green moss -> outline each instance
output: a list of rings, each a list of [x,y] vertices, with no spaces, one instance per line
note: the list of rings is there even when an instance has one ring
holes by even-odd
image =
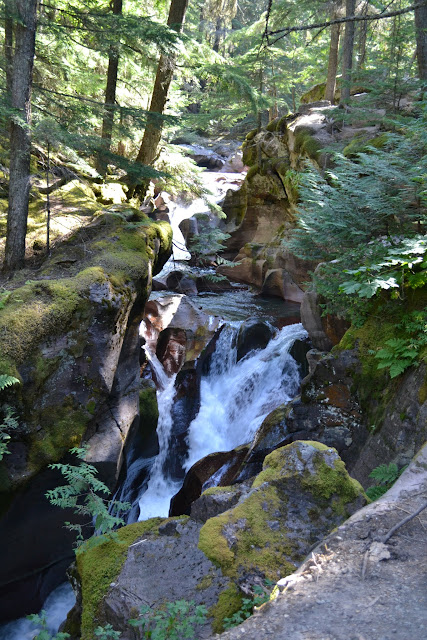
[[[255,130],[251,130],[246,136],[245,141],[249,141],[253,139],[257,134],[258,133],[258,129],[253,129]]]
[[[76,554],[77,566],[81,581],[82,589],[82,613],[81,636],[82,640],[93,640],[93,634],[95,627],[99,625],[98,614],[99,604],[108,591],[110,585],[118,576],[126,559],[128,547],[144,535],[157,535],[159,526],[169,519],[153,518],[148,520],[132,524],[117,530],[117,539],[110,539],[97,546],[87,550],[83,547]]]
[[[229,486],[222,487],[216,486],[218,487],[212,487],[205,490],[202,495],[208,496],[211,495],[216,495],[225,493],[229,493],[230,491],[234,491],[233,487]]]
[[[346,517],[350,515],[347,511],[347,505],[354,502],[359,496],[364,495],[363,489],[359,482],[349,476],[342,460],[335,460],[333,468],[326,464],[321,452],[328,449],[325,445],[317,446],[322,443],[309,442],[308,444],[318,447],[319,453],[314,456],[314,466],[317,474],[306,472],[302,482],[303,488],[311,492],[316,498],[320,502],[319,506],[322,507],[321,500],[325,500],[328,504],[332,496],[332,501],[331,505],[334,512],[341,516]]]
[[[215,565],[220,567],[225,575],[236,578],[240,570],[261,572],[268,578],[275,580],[279,574],[286,575],[294,571],[295,565],[286,560],[286,555],[291,555],[295,550],[294,543],[287,539],[284,529],[275,530],[270,527],[268,522],[275,519],[275,514],[285,508],[286,502],[286,496],[280,495],[276,487],[270,486],[251,494],[243,503],[224,513],[207,521],[200,531],[199,547]],[[229,533],[232,528],[234,541],[231,550],[224,534],[225,527]]]
[[[316,140],[313,137],[310,133],[304,130],[300,130],[295,133],[295,140],[294,151],[300,155],[304,155],[316,161],[317,161],[319,157],[319,153],[322,147],[320,143]]]
[[[209,611],[209,615],[213,618],[212,626],[214,633],[221,633],[224,629],[223,623],[225,618],[230,617],[240,609],[242,605],[242,597],[236,585],[233,582],[227,589],[220,593],[217,604],[212,607]]]
[[[207,574],[199,581],[196,588],[198,591],[202,591],[207,589],[211,587],[214,577],[212,574]]]
[[[277,128],[279,122],[279,118],[276,118],[274,119],[267,124],[266,130],[270,132],[274,132],[278,129]]]
[[[51,406],[39,412],[33,419],[38,418],[39,424],[44,425],[42,429],[32,434],[29,439],[28,464],[32,472],[36,472],[51,462],[60,460],[71,447],[80,445],[83,436],[92,417],[90,412],[74,407],[74,399],[71,395],[64,399],[62,405]]]
[[[159,413],[157,401],[156,388],[149,387],[140,391],[139,396],[140,422],[140,426],[142,433],[148,437],[152,432],[156,430],[158,421]]]
[[[418,394],[418,400],[421,405],[427,400],[427,379],[425,379],[423,384],[420,388]]]
[[[61,280],[33,281],[13,291],[9,297],[7,303],[4,308],[0,310],[0,347],[1,359],[10,361],[17,365],[23,363],[34,350],[37,344],[61,331],[67,331],[70,316],[80,308],[86,307],[90,308],[89,291],[91,285],[106,280],[102,270],[96,267],[92,267],[84,270],[75,277]]]
[[[343,149],[343,153],[346,157],[353,158],[359,153],[370,153],[370,149],[373,147],[377,149],[383,149],[385,146],[389,138],[388,134],[384,133],[373,138],[366,137],[366,135],[359,135],[354,137]]]

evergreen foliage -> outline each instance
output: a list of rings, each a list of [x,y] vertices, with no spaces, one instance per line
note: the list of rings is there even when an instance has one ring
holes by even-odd
[[[328,300],[327,311],[356,320],[359,313],[364,314],[370,307],[367,301],[378,299],[382,292],[388,291],[391,299],[403,301],[408,290],[424,287],[427,282],[426,240],[424,232],[427,222],[426,179],[427,175],[426,102],[419,103],[419,110],[415,117],[407,118],[404,127],[401,119],[390,121],[395,130],[383,139],[383,148],[368,147],[362,152],[353,154],[351,159],[339,153],[333,154],[333,168],[322,173],[310,166],[301,178],[298,226],[287,246],[299,256],[324,261],[313,276],[317,291]],[[408,163],[409,148],[413,162]]]

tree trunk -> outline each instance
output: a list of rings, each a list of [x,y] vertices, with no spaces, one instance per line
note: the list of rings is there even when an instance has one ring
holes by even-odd
[[[16,111],[19,118],[15,116],[10,122],[10,169],[9,200],[4,268],[9,271],[23,266],[25,257],[25,241],[27,225],[29,195],[30,189],[30,162],[31,140],[30,130],[31,118],[31,101],[32,76],[35,48],[35,42],[37,11],[37,0],[14,0],[13,7],[13,14],[16,18],[15,27],[15,47],[11,78],[11,105]]]
[[[220,16],[217,18],[216,27],[214,41],[212,48],[214,52],[215,50],[218,54],[221,41],[223,30],[223,21],[221,17]]]
[[[338,66],[338,56],[340,32],[340,24],[331,25],[331,32],[329,56],[328,67],[328,72],[325,91],[325,99],[334,104],[336,84],[336,78]]]
[[[136,161],[145,165],[150,165],[155,161],[158,146],[161,138],[163,123],[161,116],[163,114],[167,99],[169,88],[172,81],[175,65],[175,56],[169,56],[161,55],[158,66],[146,127],[141,145]],[[188,0],[171,0],[169,15],[167,25],[179,33],[182,29],[188,4]]]
[[[13,54],[13,37],[12,0],[5,0],[5,31],[4,48],[6,72],[6,92],[10,102],[12,89],[12,76]]]
[[[427,3],[422,6],[414,10],[415,20],[417,51],[418,72],[420,79],[424,84],[427,80]]]
[[[114,114],[116,98],[116,91],[118,74],[119,56],[118,48],[115,45],[110,47],[106,89],[105,94],[105,104],[101,135],[102,141],[101,149],[97,157],[96,168],[101,175],[105,175],[107,169],[108,159],[108,152],[110,152],[114,121]],[[112,12],[116,15],[121,15],[123,0],[113,0]]]
[[[359,70],[363,69],[365,64],[366,58],[366,46],[368,26],[368,21],[361,21],[359,28],[359,42],[358,44],[359,48],[359,52],[357,64],[357,69]],[[368,12],[369,5],[367,1],[362,10],[362,15],[366,16]]]
[[[341,102],[344,103],[348,101],[350,96],[350,90],[351,74],[353,63],[353,57],[354,39],[355,25],[354,21],[345,22],[345,29],[343,45],[342,83],[341,90]],[[346,0],[346,18],[351,17],[355,15],[356,0]]]

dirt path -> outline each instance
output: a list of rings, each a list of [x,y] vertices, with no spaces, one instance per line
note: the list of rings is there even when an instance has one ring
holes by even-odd
[[[397,523],[424,503],[427,497],[427,445],[416,459],[389,492],[381,499],[358,512],[318,546],[296,573],[281,581],[282,592],[275,601],[269,603],[242,625],[219,636],[223,640],[261,640],[274,638],[276,640],[427,640],[427,508],[397,531],[385,545],[380,540]]]

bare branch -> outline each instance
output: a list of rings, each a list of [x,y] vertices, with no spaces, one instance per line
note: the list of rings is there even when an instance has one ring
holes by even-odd
[[[285,37],[291,33],[316,29],[322,29],[336,24],[340,24],[348,22],[367,21],[373,21],[386,18],[393,17],[409,13],[423,6],[427,5],[427,0],[422,1],[402,9],[370,15],[357,15],[341,18],[334,19],[326,22],[300,26],[296,27],[288,27],[273,31],[269,31],[267,34],[267,39],[272,36],[278,35],[279,37],[272,42],[268,42],[270,45]]]

